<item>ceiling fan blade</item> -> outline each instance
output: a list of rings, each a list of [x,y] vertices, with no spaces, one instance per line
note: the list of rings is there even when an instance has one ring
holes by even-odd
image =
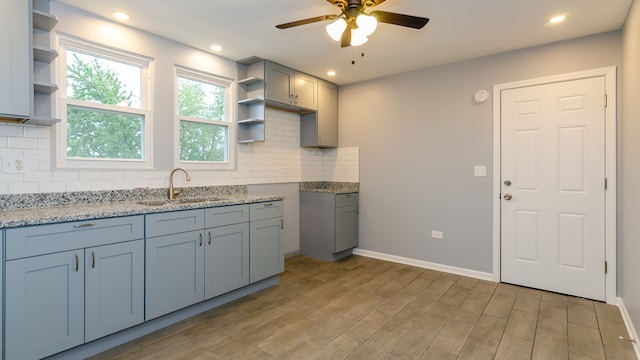
[[[341,43],[341,47],[343,48],[345,47],[349,47],[351,44],[351,38],[352,36],[351,27],[348,26],[344,31],[342,35]]]
[[[397,25],[408,27],[416,29],[420,29],[426,25],[430,20],[427,18],[414,16],[402,14],[393,13],[384,11],[372,11],[369,15],[376,17],[379,22],[387,23]]]
[[[278,25],[276,25],[276,28],[281,29],[285,29],[298,26],[326,20],[331,20],[335,19],[339,16],[337,15],[323,15],[325,16],[321,16],[300,20],[291,22]]]

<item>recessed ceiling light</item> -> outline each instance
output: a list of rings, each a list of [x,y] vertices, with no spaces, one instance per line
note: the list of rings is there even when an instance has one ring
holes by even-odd
[[[336,74],[336,72],[334,71],[328,71],[327,74],[329,76],[335,76]]]
[[[213,45],[209,48],[212,48],[210,49],[217,52],[222,50],[222,47],[219,45]]]
[[[557,15],[559,16],[552,17],[549,21],[549,23],[554,24],[560,23],[564,21],[566,19],[566,15]]]
[[[130,18],[129,15],[123,12],[115,12],[111,15],[113,15],[113,17],[119,20],[127,20]]]

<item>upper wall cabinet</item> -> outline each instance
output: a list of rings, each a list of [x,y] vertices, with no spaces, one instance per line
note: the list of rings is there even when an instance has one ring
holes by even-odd
[[[318,80],[318,107],[316,112],[300,115],[300,146],[304,147],[327,148],[333,148],[338,147],[338,86],[332,83],[322,80]]]
[[[55,92],[59,89],[53,82],[53,62],[59,54],[52,47],[52,31],[59,19],[49,13],[49,0],[0,0],[0,34],[0,48],[4,50],[0,55],[0,120],[7,122],[20,122],[39,125],[49,125],[60,121],[52,116]]]
[[[28,0],[0,0],[0,46],[3,50],[0,54],[0,119],[24,121],[29,118],[31,111],[32,90],[30,86],[31,82],[30,30],[29,15],[30,8]]]
[[[246,59],[238,61],[238,102],[238,143],[242,144],[265,141],[265,107],[269,106],[299,113],[301,122],[300,143],[302,147],[329,148],[338,147],[338,86],[328,82],[258,57],[251,57]]]
[[[246,59],[238,61],[237,67],[238,75],[238,143],[244,144],[264,141],[265,125],[265,78],[264,74],[265,68],[263,59],[256,57],[251,57]]]
[[[266,89],[265,94],[267,102],[272,105],[295,111],[303,112],[308,112],[317,110],[317,78],[269,61],[266,61],[265,73]]]
[[[58,52],[54,49],[53,40],[53,31],[59,19],[50,13],[50,4],[49,0],[33,0],[32,22],[33,26],[32,35],[33,69],[33,105],[31,115],[28,123],[42,125],[50,125],[61,121],[53,116],[55,99],[56,94],[58,87],[53,80],[55,78],[53,62],[58,56]]]

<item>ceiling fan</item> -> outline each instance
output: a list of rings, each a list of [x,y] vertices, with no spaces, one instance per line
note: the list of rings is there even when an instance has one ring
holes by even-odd
[[[416,29],[420,29],[428,23],[428,18],[382,11],[374,11],[368,12],[368,10],[384,2],[386,0],[326,0],[341,10],[341,14],[335,15],[326,15],[275,25],[279,29],[284,29],[326,20],[337,20],[326,26],[327,33],[336,41],[341,41],[341,47],[358,46],[367,42],[368,38],[375,30],[378,22],[402,26]]]

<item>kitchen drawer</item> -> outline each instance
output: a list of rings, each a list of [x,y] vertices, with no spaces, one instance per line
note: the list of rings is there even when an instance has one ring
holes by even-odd
[[[350,193],[348,194],[342,194],[336,195],[336,207],[353,206],[358,204],[358,193]]]
[[[88,220],[64,223],[41,225],[6,229],[6,259],[9,260],[70,250],[140,239],[144,238],[144,219],[142,215],[116,218]]]
[[[274,201],[272,202],[267,202],[250,204],[250,220],[253,221],[272,218],[279,217],[283,217],[283,201]]]
[[[205,209],[205,228],[209,228],[242,223],[249,221],[249,205],[237,205],[235,206],[228,206],[209,208]]]
[[[145,221],[147,238],[191,231],[204,229],[204,209],[197,209],[195,210],[191,210],[170,212],[147,215]]]

